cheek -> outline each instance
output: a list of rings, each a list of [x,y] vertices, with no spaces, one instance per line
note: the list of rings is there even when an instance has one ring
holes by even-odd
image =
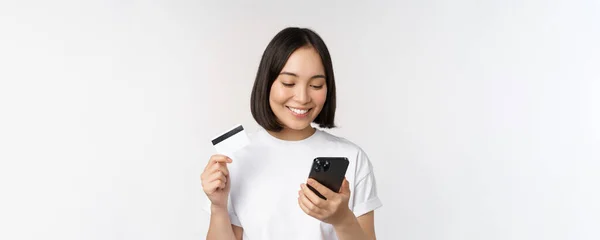
[[[282,104],[286,102],[289,94],[287,90],[283,88],[276,86],[272,86],[270,93],[270,102],[278,104]]]
[[[321,108],[322,108],[326,100],[327,96],[327,90],[325,89],[320,90],[322,91],[315,92],[315,94],[313,94],[312,98],[316,105],[317,105]]]

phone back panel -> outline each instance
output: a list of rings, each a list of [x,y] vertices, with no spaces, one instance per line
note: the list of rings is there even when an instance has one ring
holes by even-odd
[[[349,163],[348,159],[344,157],[318,157],[313,160],[309,177],[314,179],[334,192],[339,192],[348,167]],[[321,194],[311,187],[307,185],[314,192],[322,198],[325,199]]]

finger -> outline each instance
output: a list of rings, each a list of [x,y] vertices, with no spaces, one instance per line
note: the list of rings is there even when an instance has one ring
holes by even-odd
[[[346,195],[350,195],[350,190],[349,183],[345,177],[342,184],[342,185],[340,189],[340,193]]]
[[[298,197],[298,203],[300,207],[303,211],[304,212],[308,215],[312,216],[312,214],[308,208],[304,205],[300,199],[300,197]]]
[[[224,173],[225,175],[229,175],[229,173],[228,169],[226,165],[226,163],[217,163],[213,165],[209,171],[211,174],[215,172],[220,171]]]
[[[212,155],[207,164],[205,168],[205,170],[211,166],[215,163],[220,162],[227,163],[231,163],[232,161],[232,159],[224,155],[216,154],[214,155]]]
[[[307,182],[308,184],[316,190],[327,199],[331,198],[335,196],[335,193],[328,188],[321,184],[317,181],[311,178],[309,178]]]
[[[324,211],[323,209],[317,206],[313,203],[302,193],[300,193],[299,196],[300,200],[307,208],[313,215],[317,216],[321,215]]]
[[[206,165],[203,175],[211,174],[221,168],[225,169],[224,173],[229,174],[229,172],[226,165],[228,160],[230,163],[231,161],[231,159],[227,160],[220,159],[214,160],[213,161],[211,157],[210,163]],[[221,162],[224,161],[226,162]]]
[[[225,183],[220,180],[215,180],[217,181],[213,181],[205,185],[207,186],[204,189],[207,194],[211,194],[218,190],[218,189],[222,189],[226,187]]]
[[[322,211],[319,207],[315,205],[304,195],[302,191],[299,191],[299,200],[306,208],[308,214],[314,217],[315,217],[319,216]]]
[[[213,159],[212,157],[213,162],[228,163],[232,163],[232,159],[226,156],[222,155],[216,155]]]
[[[202,186],[208,185],[209,184],[217,180],[220,180],[226,183],[228,180],[227,176],[224,176],[224,174],[222,172],[218,171],[214,173],[213,174],[204,176],[202,179]]]
[[[223,172],[217,171],[210,175],[208,179],[207,178],[207,182],[212,182],[216,180],[220,180],[226,183],[227,181],[227,177]]]
[[[324,208],[326,203],[326,200],[322,199],[304,184],[301,184],[301,190],[303,193],[308,199],[312,203],[317,206],[321,208]]]

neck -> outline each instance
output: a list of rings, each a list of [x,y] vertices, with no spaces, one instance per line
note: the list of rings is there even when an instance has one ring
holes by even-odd
[[[272,131],[268,131],[269,134],[279,139],[289,141],[297,141],[305,139],[311,136],[315,133],[316,129],[311,126],[308,127],[304,129],[300,130],[298,130],[290,129],[286,127],[284,127],[281,131],[277,132]]]

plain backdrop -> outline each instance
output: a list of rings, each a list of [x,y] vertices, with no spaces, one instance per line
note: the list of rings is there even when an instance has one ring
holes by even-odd
[[[209,139],[236,124],[243,124],[250,132],[257,128],[249,110],[249,96],[260,58],[269,40],[286,26],[310,27],[323,37],[332,55],[338,88],[337,128],[329,131],[361,145],[373,163],[383,207],[375,212],[378,239],[460,240],[497,239],[564,239],[591,240],[600,238],[600,28],[599,1],[450,1],[416,0],[358,3],[346,1],[112,1],[1,1],[0,12],[0,239],[149,239],[204,239],[209,219],[201,209],[203,198],[199,176],[213,150]]]

